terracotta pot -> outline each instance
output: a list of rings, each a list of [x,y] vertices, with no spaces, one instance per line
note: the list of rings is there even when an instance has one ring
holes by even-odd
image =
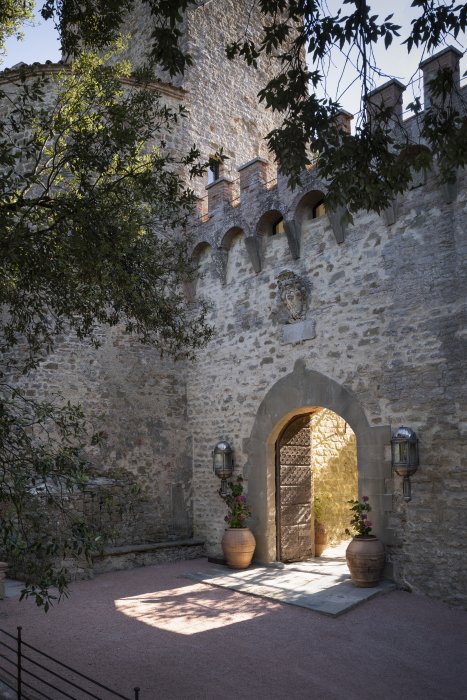
[[[384,568],[385,558],[384,545],[379,539],[373,536],[365,537],[354,537],[347,547],[346,554],[346,558],[351,577],[352,583],[358,587],[373,587],[377,585],[381,577]]]
[[[320,557],[327,545],[328,541],[328,537],[326,529],[324,525],[320,521],[316,520],[314,522],[314,533],[315,553],[315,557]]]
[[[230,528],[225,530],[222,540],[222,547],[227,564],[230,568],[242,569],[246,568],[250,565],[256,545],[255,537],[249,528]]]

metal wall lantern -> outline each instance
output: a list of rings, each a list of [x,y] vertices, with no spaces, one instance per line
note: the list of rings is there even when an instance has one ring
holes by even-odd
[[[418,439],[415,432],[408,427],[400,426],[394,433],[391,438],[392,460],[392,466],[394,470],[399,476],[403,477],[403,496],[406,501],[411,501],[411,489],[410,478],[417,470],[419,464]]]
[[[234,467],[233,451],[229,443],[225,441],[221,441],[217,443],[212,452],[213,462],[213,471],[221,480],[221,487],[220,489],[221,495],[226,495],[227,491],[227,481],[232,475]]]

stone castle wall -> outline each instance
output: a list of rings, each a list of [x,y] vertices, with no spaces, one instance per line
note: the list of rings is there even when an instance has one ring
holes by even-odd
[[[181,100],[190,108],[190,116],[173,138],[170,147],[181,150],[197,141],[205,158],[222,145],[229,157],[224,178],[210,186],[193,221],[194,251],[203,274],[191,294],[203,295],[212,302],[211,318],[216,336],[187,368],[159,358],[158,352],[124,337],[119,329],[101,333],[102,346],[97,351],[73,338],[64,338],[59,350],[45,360],[34,375],[16,379],[31,397],[80,401],[95,428],[107,431],[107,442],[90,455],[103,473],[110,467],[137,477],[143,497],[131,527],[121,534],[120,542],[152,542],[194,534],[204,539],[209,553],[219,554],[226,510],[217,493],[219,482],[212,470],[211,449],[220,438],[227,439],[235,449],[236,471],[245,474],[254,508],[252,527],[262,540],[274,540],[274,441],[281,428],[297,413],[325,407],[339,414],[356,434],[360,492],[370,495],[375,511],[376,532],[384,539],[394,578],[400,585],[467,606],[467,473],[463,456],[463,342],[465,338],[464,269],[467,202],[465,172],[460,173],[455,187],[441,187],[434,175],[414,179],[413,185],[384,215],[356,212],[353,226],[342,227],[339,213],[313,218],[313,210],[327,189],[311,169],[304,174],[301,188],[291,193],[282,178],[274,178],[261,139],[274,123],[255,102],[263,77],[223,58],[222,44],[243,28],[245,5],[226,0],[210,0],[187,18],[185,39],[195,63],[185,76],[164,89],[176,105]],[[390,472],[390,434],[401,424],[415,429],[420,441],[420,466],[412,481],[412,502],[403,501],[401,479]],[[278,277],[286,271],[297,276],[305,289],[306,306],[301,317],[292,319],[279,294]],[[271,426],[264,438],[265,460],[257,443],[258,421]],[[283,217],[285,232],[273,235],[273,226]],[[273,549],[261,546],[258,551],[274,558]],[[204,198],[204,179],[195,188]]]
[[[193,58],[193,65],[187,69],[182,85],[187,91],[187,107],[190,111],[189,128],[189,139],[199,147],[203,157],[207,158],[222,147],[228,159],[221,167],[221,175],[238,180],[238,167],[255,156],[266,156],[267,148],[264,137],[277,124],[278,118],[258,103],[257,93],[273,74],[274,63],[261,59],[258,70],[248,69],[242,59],[229,61],[225,54],[225,46],[231,41],[247,37],[258,42],[261,34],[260,12],[249,0],[217,0],[210,2],[188,13],[187,23],[186,48]],[[196,185],[196,190],[201,196],[206,197],[202,181]],[[236,197],[239,187],[234,187]]]
[[[224,507],[217,495],[218,482],[212,471],[211,448],[219,438],[228,439],[235,448],[237,468],[250,478],[257,466],[249,461],[248,445],[256,417],[269,390],[282,378],[292,375],[296,361],[345,387],[361,406],[370,426],[412,426],[420,440],[420,467],[413,479],[413,500],[407,504],[402,498],[402,479],[391,474],[389,428],[384,449],[370,469],[384,468],[384,494],[378,494],[384,513],[383,535],[396,580],[411,589],[437,595],[456,603],[466,604],[466,473],[462,453],[462,345],[465,316],[462,261],[465,256],[466,176],[460,173],[457,198],[453,201],[432,175],[399,198],[395,223],[388,224],[388,217],[360,211],[344,233],[332,225],[330,217],[311,218],[312,205],[324,187],[310,171],[300,192],[290,193],[281,182],[273,189],[254,176],[237,208],[224,202],[198,230],[199,244],[196,248],[205,274],[199,281],[197,291],[215,302],[211,317],[217,336],[188,371],[188,415],[194,450],[194,520],[196,533],[206,539],[209,551],[218,551],[223,528]],[[276,278],[286,269],[303,279],[308,289],[308,307],[306,320],[288,324],[281,315]],[[272,223],[278,214],[295,227],[295,237],[286,234],[272,235]],[[263,526],[257,516],[252,525],[257,530]],[[284,395],[284,406],[294,401]],[[261,163],[252,163],[249,169],[260,168]]]
[[[101,347],[97,350],[69,333],[58,339],[56,351],[45,358],[36,371],[16,376],[14,372],[7,378],[31,399],[46,400],[61,405],[69,401],[82,406],[89,424],[89,431],[104,431],[106,438],[100,447],[89,450],[88,456],[94,467],[104,474],[132,483],[136,480],[141,495],[134,500],[131,516],[115,517],[113,542],[119,544],[191,537],[193,532],[191,508],[191,451],[190,438],[186,428],[186,392],[182,367],[167,359],[162,360],[157,349],[143,346],[123,333],[119,327],[111,330],[101,328],[97,334]],[[27,69],[27,80],[32,81],[41,74],[49,79],[44,105],[50,106],[55,98],[55,78],[68,68],[63,64],[34,64]],[[16,68],[4,72],[0,79],[2,89],[13,97],[21,89],[20,74]],[[172,108],[177,108],[184,93],[162,85],[161,96],[163,103]],[[166,134],[168,147],[174,144],[175,134]],[[96,502],[100,499],[96,486]]]
[[[247,37],[257,42],[262,34],[259,9],[249,0],[210,0],[186,11],[181,25],[182,35],[180,44],[192,57],[194,63],[186,68],[184,75],[170,76],[167,72],[159,71],[158,78],[183,93],[183,103],[190,114],[178,132],[173,147],[178,154],[185,153],[194,143],[199,148],[202,160],[206,160],[222,148],[228,158],[221,167],[221,174],[229,178],[238,179],[237,168],[254,156],[266,155],[268,149],[263,137],[278,124],[278,118],[258,103],[257,94],[273,73],[274,65],[271,59],[258,59],[258,70],[247,69],[243,60],[227,60],[225,48],[229,42]],[[135,67],[146,61],[148,48],[151,44],[151,19],[148,6],[139,4],[124,27],[131,36],[128,56]],[[207,181],[205,176],[190,183],[201,198],[206,198],[205,186]]]
[[[466,530],[465,412],[463,407],[465,330],[466,174],[460,171],[454,185],[440,185],[435,174],[414,174],[413,185],[382,214],[354,212],[354,225],[343,228],[339,212],[313,219],[313,211],[327,188],[311,170],[303,174],[301,190],[290,193],[281,177],[271,183],[269,165],[258,157],[239,169],[240,198],[235,196],[232,184],[221,180],[208,189],[209,213],[194,226],[196,241],[194,248],[203,275],[195,291],[211,300],[216,337],[188,373],[188,416],[193,438],[195,532],[206,539],[208,550],[218,554],[225,512],[216,494],[217,481],[212,472],[210,452],[217,439],[228,439],[235,448],[237,469],[248,478],[254,510],[252,525],[258,540],[257,556],[268,561],[275,557],[274,442],[281,428],[293,415],[322,405],[346,416],[354,415],[359,463],[359,493],[370,495],[376,532],[384,540],[393,577],[403,586],[443,598],[457,604],[467,605]],[[407,503],[402,496],[402,480],[390,470],[390,435],[400,424],[415,428],[420,441],[420,467],[413,479],[413,499]],[[286,271],[297,275],[307,292],[307,312],[299,321],[289,318],[280,297],[278,279]],[[396,122],[402,118],[402,86],[394,81],[373,93],[370,100],[393,108]],[[458,77],[459,53],[449,48],[423,64],[425,78],[442,65],[450,66]],[[283,233],[274,235],[273,226],[283,218]],[[415,137],[418,123],[412,118],[408,126]],[[324,397],[322,404],[314,402],[316,395]]]
[[[191,439],[186,427],[186,395],[182,369],[169,360],[161,360],[158,350],[131,341],[119,328],[100,333],[101,347],[97,350],[71,336],[59,344],[56,351],[45,359],[33,374],[10,378],[29,398],[54,402],[58,405],[68,402],[81,404],[86,416],[90,431],[104,431],[106,437],[101,446],[90,448],[87,455],[93,466],[102,474],[137,483],[140,489],[140,496],[135,498],[131,517],[123,519],[121,528],[115,521],[115,543],[148,542],[192,536],[191,501]]]
[[[63,337],[57,344],[57,350],[43,361],[36,371],[25,376],[8,377],[31,398],[62,403],[68,401],[82,405],[92,430],[104,431],[107,437],[102,446],[89,451],[89,457],[95,467],[104,474],[112,472],[131,483],[136,478],[141,495],[134,505],[133,517],[115,524],[115,544],[153,542],[190,537],[193,533],[192,510],[192,437],[187,426],[185,367],[166,358],[161,360],[158,349],[140,345],[117,329],[99,331],[100,348],[96,350],[72,335]],[[193,53],[195,64],[185,75],[174,78],[160,73],[161,82],[154,86],[160,92],[163,103],[176,110],[183,103],[191,113],[172,133],[163,135],[168,149],[181,157],[195,141],[205,160],[222,144],[231,159],[226,170],[236,167],[256,153],[258,145],[273,123],[264,110],[258,111],[255,97],[265,73],[252,71],[250,81],[242,80],[242,64],[238,61],[235,66],[226,60],[222,42],[235,38],[243,32],[249,2],[235,3],[229,0],[207,3],[189,12],[184,27],[183,45]],[[139,6],[125,29],[134,35],[129,44],[129,55],[136,66],[143,60],[149,37],[147,6]],[[42,74],[51,79],[45,101],[46,106],[54,100],[54,76],[69,69],[66,65],[47,63],[25,67],[29,81]],[[20,83],[20,70],[11,68],[0,76],[1,87],[14,97]],[[205,196],[206,176],[193,185]],[[239,101],[238,86],[241,81],[246,98]],[[227,124],[233,115],[235,124],[231,129]]]

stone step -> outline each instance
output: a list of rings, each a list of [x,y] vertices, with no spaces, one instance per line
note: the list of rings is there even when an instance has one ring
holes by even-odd
[[[196,538],[188,538],[179,540],[118,546],[105,548],[103,552],[93,556],[93,573],[97,574],[109,571],[121,570],[162,563],[193,559],[205,556],[204,541]]]

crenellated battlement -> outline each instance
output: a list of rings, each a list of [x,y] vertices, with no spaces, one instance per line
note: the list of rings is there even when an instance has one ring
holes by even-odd
[[[223,278],[232,232],[242,232],[252,267],[256,273],[262,271],[261,237],[271,232],[272,227],[281,221],[292,259],[299,260],[301,252],[301,221],[304,209],[313,210],[325,196],[327,187],[312,165],[302,174],[300,187],[293,191],[289,189],[286,178],[280,175],[275,164],[259,156],[237,167],[238,178],[223,176],[206,186],[206,195],[198,200],[197,210],[191,223],[191,229],[194,239],[193,249],[194,253],[206,245],[210,246],[217,261],[216,265]],[[406,88],[400,81],[393,79],[369,93],[366,109],[375,118],[383,111],[390,110],[390,124],[396,138],[409,135],[411,140],[420,142],[420,114],[403,119],[403,94]],[[449,47],[422,63],[425,106],[431,104],[433,99],[430,93],[429,82],[441,68],[450,67],[454,78],[454,91],[457,95],[461,89],[459,63],[462,53],[455,48]],[[337,245],[345,242],[346,225],[343,221],[345,207],[332,212],[321,212],[331,226]],[[400,201],[398,196],[382,215],[387,226],[393,225],[397,219]],[[338,116],[338,123],[343,132],[350,133],[353,115],[343,110]],[[442,194],[448,204],[457,197],[457,185],[442,185]],[[427,176],[425,172],[414,172],[411,189],[426,184]],[[467,86],[462,90],[467,94]]]

